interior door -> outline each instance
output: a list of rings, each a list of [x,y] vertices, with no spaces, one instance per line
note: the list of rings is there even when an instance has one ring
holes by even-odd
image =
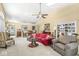
[[[22,33],[20,29],[18,30],[17,31],[17,37],[21,37],[22,35]]]

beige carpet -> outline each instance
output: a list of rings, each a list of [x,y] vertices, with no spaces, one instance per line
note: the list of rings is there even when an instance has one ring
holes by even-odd
[[[7,49],[0,48],[0,56],[60,56],[60,54],[59,54],[50,47],[49,46],[45,46],[39,43],[39,46],[34,48],[32,48],[28,47],[29,42],[28,42],[26,38],[15,38],[15,40],[16,44],[12,46],[7,48]]]

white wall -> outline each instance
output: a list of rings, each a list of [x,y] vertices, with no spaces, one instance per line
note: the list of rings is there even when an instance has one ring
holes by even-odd
[[[4,32],[4,22],[2,18],[0,16],[0,32]]]

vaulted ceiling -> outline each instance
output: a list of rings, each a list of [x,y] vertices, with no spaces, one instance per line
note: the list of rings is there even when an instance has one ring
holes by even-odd
[[[9,21],[10,20],[14,20],[12,21],[16,20],[22,22],[26,22],[24,23],[29,22],[35,23],[35,22],[39,20],[36,18],[38,16],[34,16],[31,14],[38,14],[38,13],[40,9],[40,3],[3,3],[4,8],[6,15]],[[50,4],[47,5],[47,3],[42,3],[41,6],[41,10],[42,14],[45,13],[49,14],[47,13],[51,10],[57,11],[55,10],[57,10],[61,7],[64,7],[62,6],[67,5],[67,4],[63,4],[59,3],[59,4],[54,3],[50,5],[52,6],[49,6]],[[58,9],[57,9],[57,8],[58,8]]]
[[[15,20],[23,22],[35,22],[39,19],[35,18],[38,16],[34,16],[31,14],[38,14],[38,13],[40,9],[40,3],[4,3],[3,6],[4,4],[5,13],[6,11],[6,15],[11,21],[12,19]],[[49,7],[45,4],[47,3],[43,3],[42,5],[41,3],[41,9],[42,13],[47,13],[49,9]]]

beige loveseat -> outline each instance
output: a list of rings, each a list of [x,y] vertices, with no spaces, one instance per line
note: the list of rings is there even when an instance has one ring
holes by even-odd
[[[10,38],[10,34],[6,32],[0,32],[0,47],[3,47],[7,48],[7,47],[12,45],[15,44],[15,40],[14,42],[13,38]]]
[[[53,49],[62,55],[66,56],[70,56],[77,55],[78,51],[78,47],[77,40],[75,36],[70,36],[64,35],[66,36],[61,36],[57,39],[53,40],[53,46],[52,44]]]

